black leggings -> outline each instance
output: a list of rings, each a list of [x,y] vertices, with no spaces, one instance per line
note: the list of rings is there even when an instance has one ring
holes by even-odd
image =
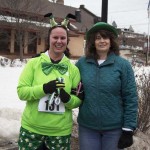
[[[43,142],[39,148],[36,150],[49,150],[46,146],[44,142]]]

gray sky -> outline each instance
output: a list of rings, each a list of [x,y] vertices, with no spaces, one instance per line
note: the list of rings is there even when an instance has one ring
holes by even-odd
[[[129,28],[130,24],[132,26],[135,32],[140,33],[148,33],[148,26],[149,22],[147,10],[149,0],[108,0],[108,23],[110,23],[111,24],[114,20],[119,28]],[[102,0],[64,0],[64,3],[65,5],[79,8],[80,5],[84,5],[85,7],[86,8],[96,15],[101,17],[101,14]]]

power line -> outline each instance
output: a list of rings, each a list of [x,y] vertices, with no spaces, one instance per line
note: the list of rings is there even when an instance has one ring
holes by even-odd
[[[137,11],[135,12],[140,11],[146,11],[143,9],[138,9],[136,10],[130,10],[118,11],[111,11],[113,12],[110,11],[109,13],[114,13],[127,12],[133,12]]]
[[[119,24],[122,26],[129,26],[129,25],[133,26],[146,25],[148,24],[146,23],[134,24],[130,23],[132,24]]]

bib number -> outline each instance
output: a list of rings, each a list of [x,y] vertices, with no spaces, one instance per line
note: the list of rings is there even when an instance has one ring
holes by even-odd
[[[40,99],[38,107],[38,111],[44,112],[57,113],[64,113],[65,111],[64,103],[62,102],[60,102],[58,106],[55,102],[54,100],[50,105],[49,102],[49,95],[46,95],[46,96]]]

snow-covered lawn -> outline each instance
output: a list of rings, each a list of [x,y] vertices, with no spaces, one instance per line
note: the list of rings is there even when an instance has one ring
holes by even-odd
[[[18,81],[19,76],[22,69],[22,67],[0,67],[0,138],[9,139],[13,139],[17,137],[18,135],[20,124],[20,120],[21,112],[22,112],[25,105],[25,102],[19,100],[18,96],[17,95],[16,88]]]
[[[12,67],[10,67],[9,62],[4,67],[0,65],[0,139],[15,139],[18,137],[20,125],[21,114],[25,106],[25,102],[24,101],[20,101],[17,95],[17,93],[16,89],[19,77],[22,70],[24,66],[24,62],[23,64],[22,64],[18,60],[14,61]],[[134,68],[135,72],[135,75],[138,75],[143,73],[144,72],[149,73],[150,71],[150,67],[142,67],[138,68],[136,67]],[[76,108],[74,111],[77,116],[77,114],[78,110]],[[0,58],[1,60],[1,56]]]
[[[21,116],[21,114],[25,106],[25,101],[20,101],[17,95],[17,87],[18,81],[21,71],[22,71],[25,64],[26,63],[22,63],[18,60],[13,61],[15,62],[10,62],[10,60],[6,61],[3,62],[1,59],[5,59],[4,58],[0,56],[0,98],[0,139],[8,139],[6,140],[12,139],[16,140],[18,136],[19,132]],[[76,115],[78,111],[76,108],[74,111]]]

